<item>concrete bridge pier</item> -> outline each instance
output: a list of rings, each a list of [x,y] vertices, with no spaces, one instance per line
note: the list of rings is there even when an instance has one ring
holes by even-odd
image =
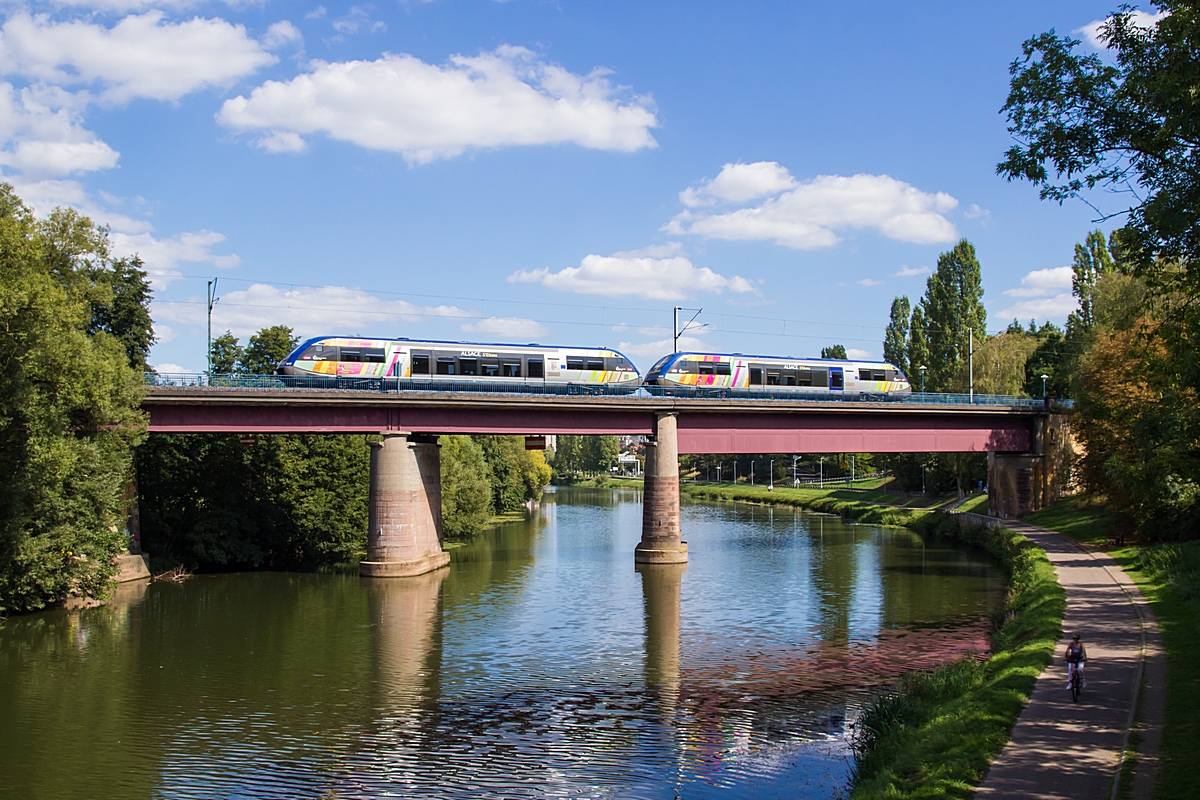
[[[1070,431],[1064,415],[1046,415],[1032,420],[1031,450],[1026,453],[988,452],[988,510],[990,515],[1006,519],[1015,519],[1045,507],[1057,500],[1061,494],[1064,470],[1068,468],[1067,454],[1070,450]]]
[[[668,564],[685,563],[688,559],[687,543],[681,541],[677,420],[675,413],[661,413],[656,415],[654,439],[647,443],[643,499],[644,505],[642,539],[635,549],[635,563],[650,564]]]
[[[440,481],[440,452],[436,437],[410,434],[386,434],[382,442],[371,442],[368,539],[366,559],[360,562],[360,575],[367,577],[405,577],[419,575],[447,566],[451,556],[442,549],[441,490]]]

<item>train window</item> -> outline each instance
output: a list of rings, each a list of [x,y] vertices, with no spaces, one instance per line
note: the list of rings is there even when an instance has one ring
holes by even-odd
[[[812,382],[812,387],[825,388],[828,386],[828,378],[829,374],[828,370],[823,369],[811,370]]]
[[[714,375],[714,364],[710,362],[702,362],[698,364],[698,371],[700,375]]]
[[[442,375],[453,375],[457,374],[455,359],[452,357],[438,357],[436,366],[437,374]]]
[[[529,359],[527,362],[527,375],[529,378],[544,379],[544,363],[542,359],[538,358],[539,359]]]
[[[749,385],[763,385],[763,370],[758,367],[751,367],[749,371]]]
[[[350,362],[383,363],[385,360],[385,350],[381,348],[355,347],[356,348],[341,347],[339,356],[337,360],[345,362]]]
[[[460,374],[464,376],[473,376],[478,375],[478,360],[474,358],[460,358],[459,360]]]
[[[566,360],[567,364],[566,369],[571,370],[582,370],[586,369],[586,363],[584,358],[580,357],[572,357],[568,356]]]
[[[413,354],[411,358],[411,373],[414,375],[427,375],[430,371],[430,357],[426,354]]]
[[[766,385],[781,385],[780,375],[779,371],[768,371],[767,376]]]
[[[797,374],[797,385],[808,387],[812,386],[813,382],[813,374],[811,370],[800,370]]]
[[[715,365],[715,374],[727,376],[731,374],[731,364],[722,362]]]
[[[627,371],[631,369],[629,362],[622,357],[614,357],[606,359],[607,367],[609,370],[620,371]]]
[[[307,349],[300,359],[304,360],[327,361],[334,361],[338,360],[338,352],[339,348],[335,346],[316,345]]]
[[[843,389],[843,372],[839,369],[830,372],[830,389]]]
[[[589,358],[587,361],[587,369],[594,371],[604,371],[604,360],[601,358]]]
[[[783,373],[783,385],[788,386],[797,386],[797,378],[796,373],[789,371]]]
[[[519,361],[504,361],[501,365],[500,375],[503,377],[521,377],[521,366]]]
[[[500,364],[498,360],[483,360],[481,363],[481,375],[488,377],[499,377],[500,373]]]
[[[870,381],[881,381],[886,380],[886,374],[883,370],[869,369],[859,369],[859,380]]]

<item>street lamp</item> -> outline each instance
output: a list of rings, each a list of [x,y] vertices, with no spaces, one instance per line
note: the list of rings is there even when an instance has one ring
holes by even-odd
[[[819,459],[819,488],[823,490],[823,455]]]
[[[769,491],[773,491],[773,459],[771,459],[769,463],[770,464],[769,469],[770,474],[769,481]]]
[[[927,369],[927,366],[920,366],[919,370],[921,374],[921,393],[924,394],[925,392],[925,377]]]
[[[1043,374],[1040,376],[1043,384],[1043,399],[1045,399],[1047,395],[1047,380],[1049,376],[1047,374]]]
[[[792,455],[793,467],[793,488],[798,487],[797,468],[797,463],[801,456],[797,455]]]

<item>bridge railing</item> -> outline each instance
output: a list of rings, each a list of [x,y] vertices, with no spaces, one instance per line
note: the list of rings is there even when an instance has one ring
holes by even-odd
[[[1068,409],[1074,404],[1071,400],[978,394],[922,393],[900,393],[818,392],[774,386],[751,389],[713,389],[690,387],[666,387],[645,385],[569,384],[479,379],[463,380],[397,378],[365,378],[346,376],[323,376],[180,373],[146,372],[145,385],[153,387],[220,388],[288,390],[330,390],[393,393],[437,392],[441,393],[546,396],[616,396],[764,400],[772,401],[857,402],[952,406],[970,405],[977,406]]]

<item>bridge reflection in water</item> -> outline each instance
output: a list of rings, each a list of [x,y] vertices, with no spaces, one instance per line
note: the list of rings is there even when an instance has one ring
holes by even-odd
[[[1,784],[18,796],[307,797],[437,796],[827,797],[846,775],[845,731],[863,698],[906,668],[945,661],[986,640],[987,618],[1003,596],[998,572],[968,553],[924,544],[912,535],[762,507],[685,505],[682,513],[696,547],[689,564],[629,564],[628,553],[640,536],[641,508],[634,491],[574,490],[552,495],[529,521],[505,526],[453,551],[451,567],[409,578],[367,579],[346,575],[259,574],[200,576],[180,586],[156,583],[124,607],[13,618],[0,628]]]

